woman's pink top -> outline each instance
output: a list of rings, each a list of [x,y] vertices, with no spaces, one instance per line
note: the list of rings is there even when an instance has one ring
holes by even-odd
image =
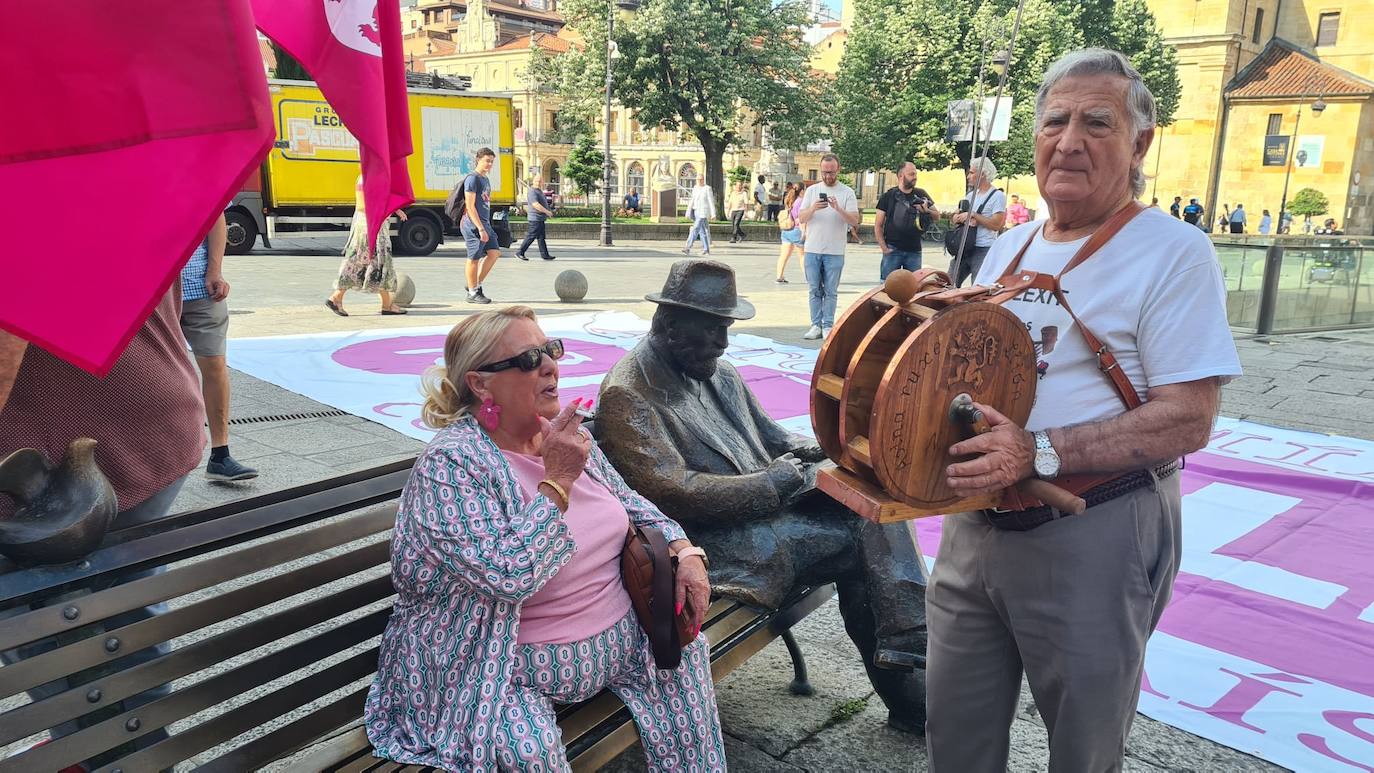
[[[614,625],[631,609],[631,602],[620,575],[620,559],[630,521],[625,507],[612,493],[586,475],[578,477],[569,493],[570,507],[563,516],[575,545],[573,557],[538,591],[522,604],[517,642],[523,644],[572,642],[598,634]],[[527,503],[538,495],[538,485],[546,476],[542,458],[502,450],[517,477]]]

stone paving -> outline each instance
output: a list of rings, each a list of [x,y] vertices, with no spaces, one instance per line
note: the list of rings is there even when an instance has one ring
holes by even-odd
[[[924,771],[924,741],[887,728],[885,708],[871,690],[833,601],[803,621],[796,630],[818,693],[806,699],[789,694],[790,662],[780,641],[768,647],[718,685],[720,709],[734,771]],[[427,258],[397,258],[398,267],[415,278],[420,291],[408,317],[377,317],[375,297],[350,294],[345,305],[354,316],[337,318],[321,306],[338,264],[337,243],[329,240],[281,240],[275,250],[227,258],[226,275],[231,283],[231,337],[453,323],[478,308],[462,303],[462,257],[449,246]],[[1374,439],[1374,331],[1339,331],[1327,333],[1237,340],[1247,375],[1224,389],[1222,413],[1262,423]],[[193,474],[177,503],[179,509],[207,506],[413,455],[422,444],[382,426],[351,416],[237,423],[230,429],[234,456],[262,470],[262,477],[246,484],[215,485]],[[675,244],[632,242],[608,249],[559,239],[555,223],[551,248],[558,261],[524,263],[509,257],[497,266],[485,289],[498,302],[525,302],[544,315],[600,309],[628,310],[648,319],[654,308],[642,295],[659,288],[671,262],[682,258]],[[788,267],[789,285],[774,284],[775,244],[728,245],[718,241],[712,256],[735,267],[741,292],[758,307],[759,316],[734,328],[806,347],[806,291],[798,256]],[[1255,771],[1279,768],[1139,715],[1128,745],[1127,771]],[[233,373],[233,419],[238,420],[322,411],[330,408],[240,373]],[[1027,701],[1014,724],[1011,771],[1047,770],[1044,727]],[[851,246],[840,301],[841,309],[876,282],[877,248]],[[561,304],[553,292],[553,276],[569,267],[586,273],[592,289],[583,305]],[[643,770],[641,753],[634,747],[606,770]]]

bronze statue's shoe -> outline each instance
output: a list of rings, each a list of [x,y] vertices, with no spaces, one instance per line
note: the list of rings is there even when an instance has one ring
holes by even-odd
[[[925,658],[922,654],[893,649],[879,649],[874,652],[873,661],[874,665],[879,668],[889,670],[910,672],[916,669],[925,667]]]
[[[16,506],[14,516],[0,521],[0,553],[20,564],[57,564],[77,560],[98,548],[119,509],[114,490],[95,462],[94,453],[97,442],[89,438],[77,438],[70,443],[65,458],[57,465],[50,464],[41,452],[34,449],[19,449],[0,461],[0,492],[12,496]]]
[[[887,722],[888,726],[897,731],[914,735],[924,735],[925,729],[925,722],[924,717],[914,720],[900,717],[890,711]]]

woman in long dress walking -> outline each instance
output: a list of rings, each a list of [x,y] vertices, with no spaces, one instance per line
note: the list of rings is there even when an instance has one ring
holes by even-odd
[[[339,316],[349,316],[342,303],[346,292],[351,289],[380,294],[382,315],[404,315],[406,310],[393,303],[391,295],[397,288],[397,278],[392,259],[390,237],[385,223],[379,232],[373,250],[367,250],[367,223],[361,174],[355,185],[355,213],[352,219],[349,237],[343,252],[344,258],[334,285],[334,291],[325,302],[326,307]],[[401,209],[395,212],[402,222],[408,218]]]

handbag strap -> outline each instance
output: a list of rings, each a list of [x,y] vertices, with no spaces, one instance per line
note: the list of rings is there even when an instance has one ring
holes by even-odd
[[[1090,348],[1096,354],[1098,367],[1108,378],[1119,398],[1128,410],[1138,408],[1142,404],[1134,387],[1124,373],[1116,357],[1110,350],[1079,318],[1072,309],[1062,289],[1061,282],[1063,275],[1080,265],[1114,237],[1128,223],[1146,209],[1137,201],[1133,200],[1111,216],[1103,226],[1095,231],[1074,255],[1059,274],[1048,278],[1051,290],[1059,303],[1068,313]],[[1004,276],[1016,273],[1025,254],[1042,226],[1037,226],[1015,256]]]
[[[681,656],[681,647],[675,622],[674,604],[675,576],[667,541],[659,529],[649,527],[639,527],[647,542],[654,566],[650,604],[650,640],[655,661],[659,668],[674,668]]]

